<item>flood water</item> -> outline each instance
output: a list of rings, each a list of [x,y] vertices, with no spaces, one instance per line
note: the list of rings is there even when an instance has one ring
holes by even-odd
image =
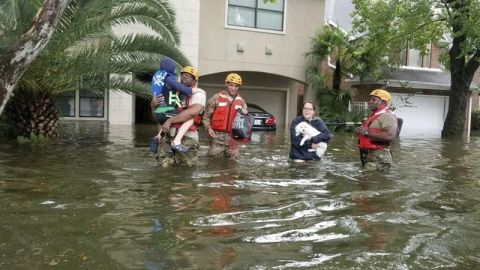
[[[96,122],[62,123],[61,137],[58,142],[41,145],[21,145],[6,141],[0,141],[0,269],[321,269],[480,269],[480,137],[474,137],[467,143],[442,140],[438,137],[404,136],[393,146],[395,163],[389,174],[362,173],[352,134],[336,134],[322,162],[297,164],[288,162],[289,137],[282,128],[274,132],[255,132],[250,144],[242,146],[240,160],[236,163],[206,158],[207,141],[203,138],[197,168],[163,168],[157,165],[149,151],[148,140],[156,131],[155,125],[113,126]]]

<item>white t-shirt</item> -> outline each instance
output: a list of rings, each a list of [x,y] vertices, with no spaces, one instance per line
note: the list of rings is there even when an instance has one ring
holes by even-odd
[[[200,92],[192,94],[190,101],[190,105],[195,104],[199,104],[205,107],[206,105],[206,92],[203,90],[199,88],[198,89]]]
[[[192,94],[191,98],[190,99],[190,105],[197,104],[199,104],[203,106],[204,108],[206,105],[206,92],[203,90],[199,88],[198,87],[199,92],[197,93]],[[187,131],[185,135],[186,136],[190,138],[198,141],[198,131]],[[176,132],[176,128],[171,128],[170,132],[172,133],[170,134],[175,134]]]

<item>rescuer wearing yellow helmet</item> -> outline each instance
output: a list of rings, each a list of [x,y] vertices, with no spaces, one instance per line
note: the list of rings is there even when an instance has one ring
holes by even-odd
[[[185,86],[197,89],[191,96],[186,96],[181,108],[177,109],[177,114],[166,120],[161,126],[161,130],[157,136],[157,143],[158,143],[156,159],[164,166],[169,165],[184,165],[193,166],[196,164],[197,154],[199,148],[197,127],[201,122],[201,114],[205,108],[206,98],[206,92],[196,86],[198,85],[199,74],[197,68],[190,66],[184,66],[180,72],[180,83]],[[163,97],[154,97],[152,100],[152,107],[163,102]]]
[[[370,98],[368,102],[368,106],[371,111],[371,113],[361,126],[356,129],[355,132],[358,138],[358,147],[360,151],[360,156],[364,169],[370,171],[374,170],[381,171],[387,171],[390,167],[392,163],[392,157],[389,145],[396,137],[397,125],[397,120],[395,116],[389,108],[392,99],[390,94],[388,91],[381,89],[375,89],[370,94]]]
[[[181,77],[183,73],[189,74],[193,76],[193,79],[197,82],[198,82],[199,76],[198,70],[194,67],[190,66],[186,66],[182,68],[180,74],[181,72]]]
[[[370,96],[374,96],[379,98],[384,101],[389,105],[391,102],[391,97],[390,93],[385,90],[381,89],[375,89],[377,90],[373,90],[370,94]]]
[[[222,90],[209,99],[203,118],[203,122],[211,139],[210,147],[208,152],[209,156],[216,158],[226,158],[234,160],[238,158],[239,151],[237,143],[233,138],[232,133],[233,122],[237,112],[240,109],[243,114],[247,114],[247,106],[242,97],[238,94],[240,86],[243,84],[242,79],[240,75],[236,73],[231,73],[226,76],[225,83],[226,89]]]

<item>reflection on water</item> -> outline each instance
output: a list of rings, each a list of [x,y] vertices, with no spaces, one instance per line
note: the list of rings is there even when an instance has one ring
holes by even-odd
[[[355,141],[351,135],[336,134],[323,162],[294,164],[287,161],[289,146],[288,137],[282,128],[275,132],[255,132],[250,144],[242,145],[239,163],[211,160],[206,157],[207,141],[202,139],[198,166],[194,168],[162,168],[155,163],[147,145],[148,139],[156,130],[155,125],[135,126],[111,126],[101,123],[72,123],[63,123],[61,140],[44,145],[20,145],[7,141],[0,142],[0,199],[2,207],[0,217],[0,269],[165,269],[476,269],[480,268],[479,243],[480,148],[480,139],[476,136],[467,143],[442,140],[436,137],[402,137],[394,146],[395,164],[388,175],[361,173]]]

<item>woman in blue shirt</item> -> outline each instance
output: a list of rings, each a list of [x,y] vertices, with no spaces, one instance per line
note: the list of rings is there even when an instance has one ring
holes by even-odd
[[[310,149],[316,149],[320,143],[328,143],[332,134],[324,123],[320,118],[315,118],[316,107],[311,101],[306,101],[303,105],[303,111],[302,115],[295,118],[292,122],[290,128],[291,145],[290,154],[290,159],[296,162],[300,162],[310,160],[320,160],[315,151],[307,151]],[[296,136],[295,127],[302,122],[306,122],[312,126],[321,133],[316,136],[312,137],[311,139],[306,141],[303,145],[300,145],[303,135]]]

